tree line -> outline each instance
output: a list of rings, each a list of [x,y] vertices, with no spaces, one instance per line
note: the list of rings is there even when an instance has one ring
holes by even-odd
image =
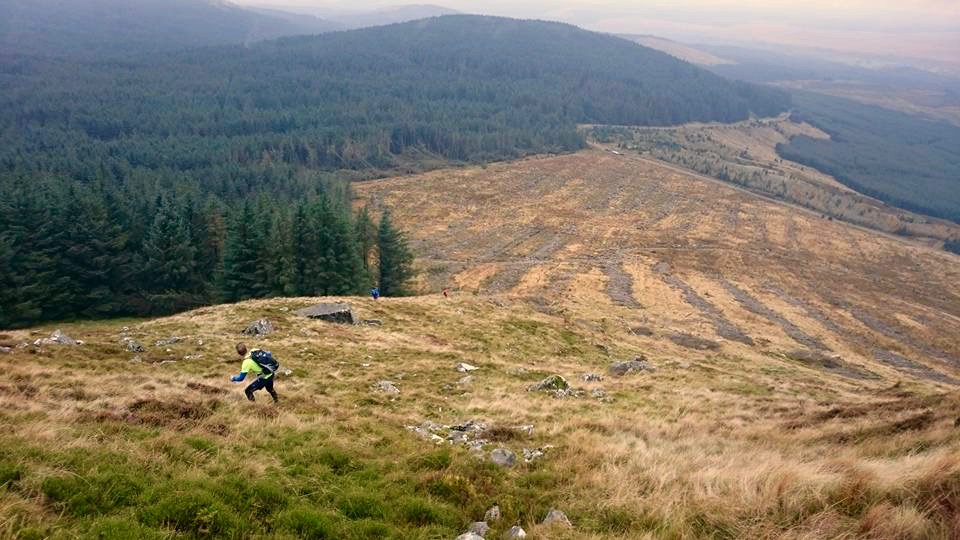
[[[0,327],[17,327],[48,320],[166,314],[211,303],[277,296],[359,295],[378,283],[384,296],[404,295],[412,270],[412,258],[403,234],[393,226],[388,212],[383,212],[377,224],[365,209],[351,213],[348,185],[330,182],[298,201],[286,200],[262,194],[225,203],[217,197],[168,192],[153,199],[129,198],[106,184],[89,185],[51,181],[27,184],[14,177],[3,177],[0,186],[5,195],[0,201],[0,273],[4,287],[0,289]]]

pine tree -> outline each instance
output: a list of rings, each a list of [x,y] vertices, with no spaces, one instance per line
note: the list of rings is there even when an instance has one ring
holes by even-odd
[[[153,311],[168,312],[195,306],[201,303],[203,286],[197,279],[195,251],[192,241],[189,226],[180,211],[168,197],[162,201],[143,245],[143,261],[141,282],[144,286],[145,299],[151,304]]]
[[[365,205],[358,213],[355,222],[355,232],[363,265],[364,270],[369,273],[372,265],[374,254],[377,244],[377,226],[373,221],[369,214],[367,207]]]
[[[256,276],[258,257],[255,232],[251,222],[252,207],[249,203],[245,203],[236,210],[232,212],[229,218],[224,248],[222,296],[227,302],[232,302],[255,297],[257,289]]]
[[[412,268],[413,256],[408,247],[404,235],[392,226],[389,215],[389,211],[385,211],[381,218],[378,229],[379,281],[380,294],[384,296],[402,296],[408,294],[407,284],[414,274]]]

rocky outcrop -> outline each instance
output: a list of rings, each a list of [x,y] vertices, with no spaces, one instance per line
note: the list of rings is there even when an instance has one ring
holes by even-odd
[[[516,540],[526,538],[527,534],[523,528],[519,526],[513,526],[507,531],[503,534],[502,539],[505,540]]]
[[[49,337],[37,339],[34,343],[35,346],[56,345],[63,345],[74,346],[82,344],[82,342],[76,340],[65,334],[60,329],[56,329]]]
[[[514,452],[506,448],[497,448],[491,452],[490,458],[493,463],[502,467],[512,467],[516,462],[517,457]]]
[[[391,381],[380,381],[375,385],[375,389],[381,392],[392,395],[400,395],[400,389]]]
[[[249,324],[242,332],[242,334],[250,336],[264,336],[270,334],[275,330],[273,324],[267,319],[259,319]]]
[[[141,353],[146,351],[142,344],[129,337],[126,337],[121,340],[125,345],[127,352],[136,353]]]
[[[544,392],[548,392],[553,394],[557,397],[564,397],[572,393],[571,387],[565,378],[559,375],[553,375],[544,379],[540,382],[527,388],[529,391]]]
[[[551,509],[542,523],[545,526],[553,526],[572,527],[572,524],[564,512],[555,509]]]
[[[643,355],[630,361],[622,362],[616,362],[610,365],[608,370],[611,375],[618,376],[623,376],[630,373],[647,371],[648,372],[654,372],[656,370],[648,360]]]
[[[307,308],[301,309],[295,312],[297,315],[309,318],[328,322],[344,324],[355,324],[358,320],[355,315],[350,304],[342,303],[322,303]]]

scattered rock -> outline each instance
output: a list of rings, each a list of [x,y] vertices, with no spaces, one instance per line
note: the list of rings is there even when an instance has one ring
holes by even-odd
[[[456,537],[456,540],[483,540],[483,536],[471,531],[467,532]]]
[[[501,517],[501,513],[499,505],[495,505],[486,511],[484,518],[484,521],[489,523],[498,521]]]
[[[202,354],[194,354],[192,355],[187,355],[183,357],[184,362],[185,361],[190,361],[195,360],[202,359],[204,355]]]
[[[125,342],[126,349],[128,352],[139,353],[145,352],[143,345],[129,337],[127,337],[122,340]]]
[[[465,376],[458,380],[457,384],[461,386],[467,386],[471,384],[473,380],[473,377],[468,375],[469,376]]]
[[[182,342],[186,339],[182,337],[178,337],[174,336],[176,337],[172,337],[165,339],[155,341],[155,346],[159,347],[171,345]]]
[[[130,331],[130,327],[129,326],[125,326],[121,328],[121,333],[127,333]]]
[[[656,371],[656,370],[643,355],[631,361],[623,362],[614,362],[609,368],[609,373],[615,376],[623,376],[629,373],[645,371],[652,372]]]
[[[608,397],[607,396],[606,392],[601,388],[597,388],[593,390],[592,389],[591,396],[593,397],[602,400],[603,400]]]
[[[553,393],[556,397],[561,398],[571,394],[572,392],[569,384],[565,378],[559,375],[553,375],[546,378],[539,383],[528,388],[529,391],[541,391]]]
[[[288,368],[280,368],[274,373],[279,377],[289,377],[293,375],[293,370]]]
[[[175,360],[164,360],[160,362],[159,361],[158,365],[163,366],[161,365],[174,364],[178,362]]]
[[[652,330],[646,327],[636,326],[629,329],[631,334],[638,336],[644,336],[648,337],[654,334]]]
[[[542,524],[546,526],[559,525],[566,527],[572,527],[572,524],[564,512],[552,508],[548,513]]]
[[[131,357],[130,363],[142,363],[143,361],[141,357],[142,356],[137,355],[132,358]]]
[[[523,447],[522,452],[524,456],[524,460],[526,463],[530,463],[539,459],[543,458],[546,454],[546,450],[553,447],[549,445],[541,448],[529,449]]]
[[[517,426],[515,429],[520,432],[528,436],[532,436],[535,426],[533,425],[520,425],[522,426]]]
[[[322,303],[306,308],[294,312],[298,315],[309,318],[329,322],[345,324],[355,324],[357,320],[350,304],[342,303]]]
[[[259,319],[249,324],[242,332],[242,334],[250,336],[264,336],[270,334],[275,330],[273,324],[267,319]]]
[[[587,373],[582,376],[582,380],[585,382],[599,382],[603,380],[603,376],[599,374],[595,373]]]
[[[458,363],[455,367],[456,371],[463,373],[468,373],[476,370],[480,368],[478,368],[469,364],[465,363]]]
[[[379,381],[375,386],[376,389],[387,394],[396,395],[400,394],[400,390],[393,382],[389,381]]]
[[[482,538],[488,532],[490,528],[486,521],[482,521],[472,523],[468,529],[468,532],[472,533]]]
[[[383,325],[383,321],[374,319],[370,319],[368,320],[360,320],[357,324],[361,326],[373,326],[382,327]]]
[[[0,353],[7,354],[11,353],[14,350],[10,347],[2,346],[0,346]]]
[[[65,334],[60,329],[56,329],[49,337],[37,339],[34,343],[35,346],[54,345],[67,345],[74,346],[82,344],[82,342],[73,339]]]
[[[491,452],[491,460],[497,465],[504,467],[512,467],[516,461],[516,454],[510,450],[505,448],[497,448]]]
[[[513,526],[507,531],[503,534],[502,539],[505,540],[513,540],[526,538],[527,534],[522,527],[518,526]]]

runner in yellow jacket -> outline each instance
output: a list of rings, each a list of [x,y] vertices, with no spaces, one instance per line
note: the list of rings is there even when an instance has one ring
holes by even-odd
[[[278,396],[274,388],[274,374],[264,370],[253,358],[253,354],[257,349],[252,350],[248,352],[244,343],[237,343],[236,350],[238,354],[242,359],[241,370],[239,374],[230,378],[233,382],[238,383],[242,382],[246,377],[247,373],[253,372],[257,377],[245,390],[245,394],[249,401],[255,401],[254,392],[265,388],[274,400],[275,404],[278,400]]]

